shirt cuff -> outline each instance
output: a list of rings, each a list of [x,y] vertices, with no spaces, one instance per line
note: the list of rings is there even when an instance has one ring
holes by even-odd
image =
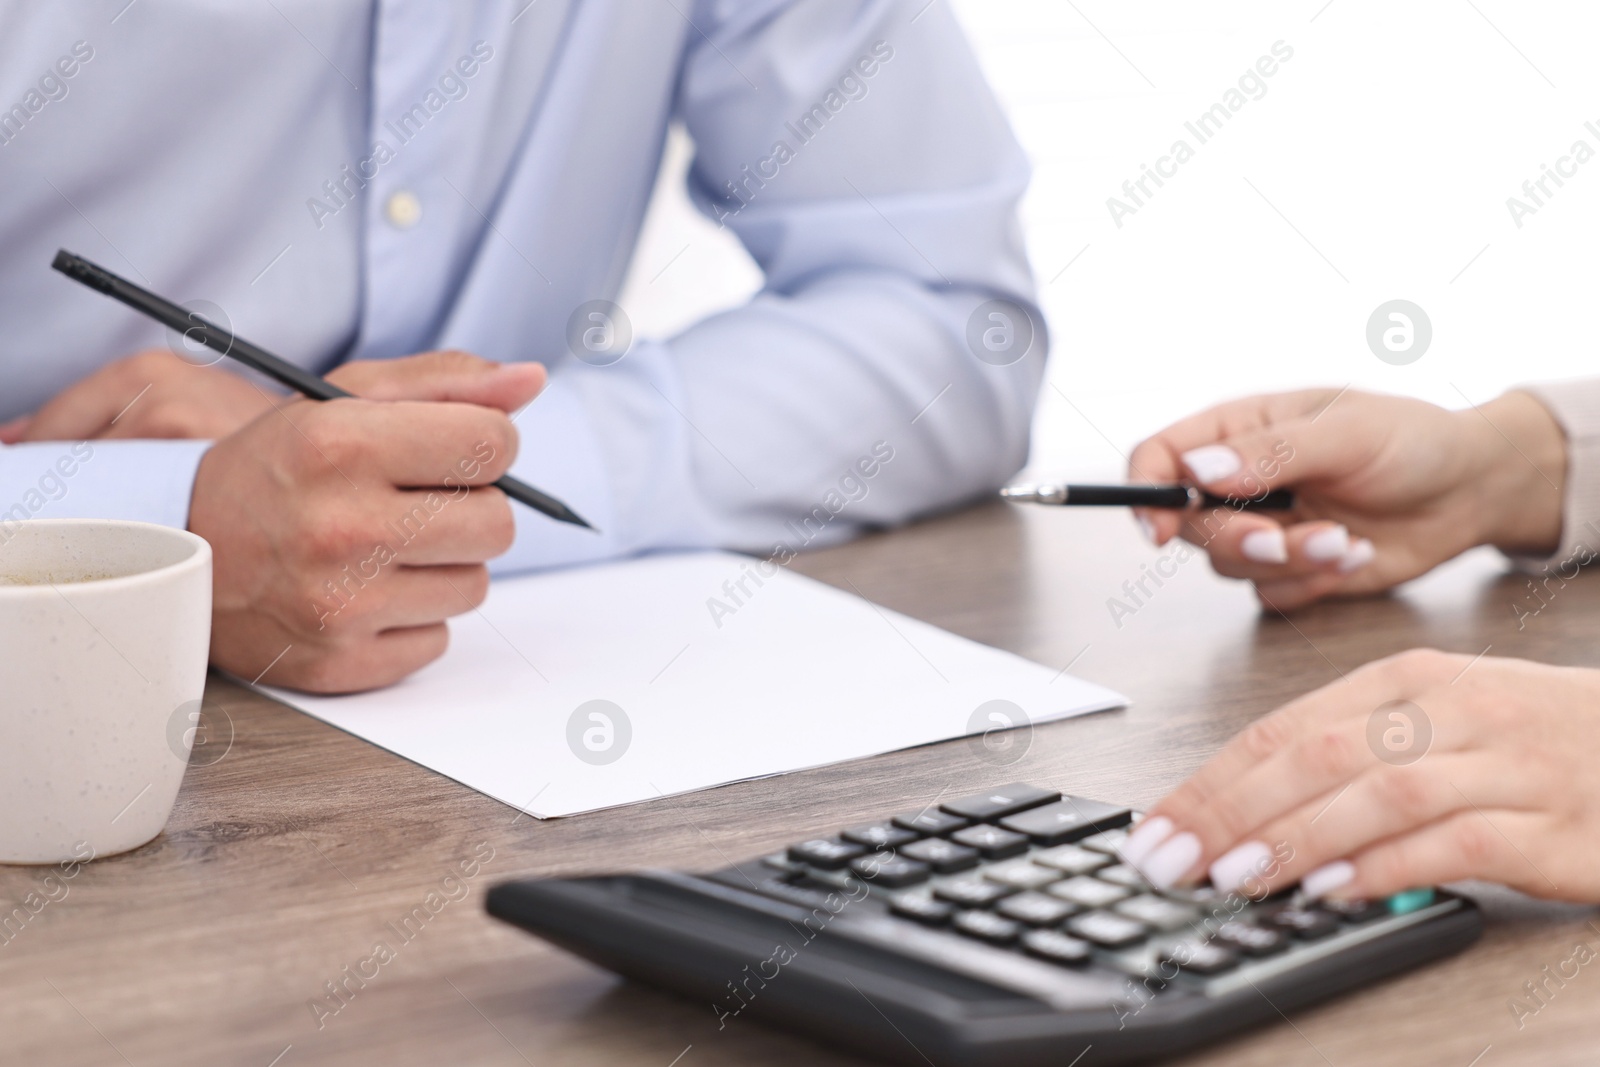
[[[1519,569],[1541,573],[1555,566],[1571,577],[1578,567],[1589,563],[1600,556],[1600,379],[1583,379],[1518,386],[1518,390],[1534,397],[1551,413],[1566,435],[1567,455],[1561,541],[1556,551],[1546,556],[1509,556]]]
[[[197,440],[118,440],[114,441],[34,442],[0,447],[0,531],[9,530],[14,523],[30,519],[99,518],[141,521],[182,529],[186,528],[196,469],[212,442]]]
[[[517,535],[511,549],[489,565],[492,573],[503,574],[617,558],[645,551],[705,548],[718,543],[693,478],[686,402],[669,347],[649,340],[638,345],[615,365],[596,367],[570,360],[553,372],[545,390],[515,418],[521,444],[511,474],[564,502],[592,525],[592,530],[554,520],[522,505],[513,504]]]
[[[592,525],[590,529],[553,519],[522,504],[512,502],[516,536],[511,549],[489,564],[495,574],[597,561],[617,554],[613,503],[600,454],[600,442],[576,392],[554,377],[539,397],[517,415],[515,422],[519,436],[518,455],[509,473],[561,501]]]

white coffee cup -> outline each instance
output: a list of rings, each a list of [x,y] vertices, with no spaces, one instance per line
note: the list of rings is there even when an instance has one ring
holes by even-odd
[[[168,819],[183,777],[205,681],[210,635],[212,553],[206,540],[186,531],[138,522],[85,519],[0,522],[0,863],[46,864],[107,855],[138,847],[158,835]]]

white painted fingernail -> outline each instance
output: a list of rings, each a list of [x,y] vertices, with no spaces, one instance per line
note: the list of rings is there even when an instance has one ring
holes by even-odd
[[[1139,825],[1123,842],[1118,850],[1119,857],[1126,863],[1136,866],[1157,846],[1168,838],[1174,829],[1173,823],[1163,815],[1142,821]]]
[[[1266,844],[1258,841],[1250,841],[1237,846],[1220,857],[1211,864],[1209,872],[1213,886],[1221,892],[1231,892],[1238,888],[1248,879],[1260,879],[1273,863],[1273,854]]]
[[[1348,574],[1371,562],[1376,554],[1375,547],[1369,539],[1361,538],[1353,542],[1340,560],[1337,570],[1341,573]]]
[[[1277,526],[1253,531],[1245,535],[1241,542],[1241,553],[1248,559],[1256,562],[1280,564],[1288,562],[1288,553],[1284,531]]]
[[[1234,474],[1242,468],[1243,462],[1238,453],[1227,445],[1216,444],[1204,446],[1184,453],[1180,456],[1184,464],[1197,480],[1204,484],[1210,483]]]
[[[1201,855],[1201,844],[1197,836],[1189,832],[1183,832],[1164,842],[1138,865],[1139,869],[1151,883],[1160,888],[1169,888],[1193,867]]]
[[[1318,899],[1330,892],[1347,884],[1353,880],[1355,872],[1353,865],[1344,859],[1326,864],[1306,874],[1301,880],[1300,889],[1303,894],[1313,900]]]
[[[1153,544],[1158,544],[1158,537],[1156,529],[1152,521],[1143,516],[1137,516],[1137,522],[1146,539]]]
[[[1308,560],[1321,563],[1341,560],[1346,554],[1351,546],[1348,529],[1342,525],[1337,525],[1320,529],[1308,535],[1303,543],[1303,552]]]

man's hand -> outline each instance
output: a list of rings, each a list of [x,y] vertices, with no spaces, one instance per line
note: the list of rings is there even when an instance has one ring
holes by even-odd
[[[1368,665],[1256,722],[1150,812],[1123,846],[1123,856],[1163,887],[1207,874],[1224,893],[1241,888],[1254,898],[1301,881],[1310,895],[1376,899],[1406,889],[1465,879],[1495,881],[1540,897],[1600,903],[1600,784],[1592,770],[1600,755],[1600,671],[1415,649]]]
[[[1553,551],[1560,540],[1566,441],[1550,413],[1530,394],[1513,392],[1475,409],[1452,412],[1418,400],[1345,391],[1310,390],[1230,401],[1181,421],[1141,444],[1130,458],[1130,478],[1144,482],[1192,481],[1219,495],[1249,497],[1273,488],[1293,488],[1297,507],[1285,513],[1216,510],[1195,514],[1144,510],[1139,517],[1158,545],[1176,536],[1204,547],[1219,574],[1253,581],[1263,605],[1282,612],[1324,597],[1374,593],[1405,581],[1480,543],[1527,554]]]
[[[363,399],[288,402],[218,441],[202,459],[195,481],[188,527],[212,543],[214,562],[213,663],[252,680],[272,665],[263,681],[318,692],[343,692],[388,685],[442,655],[448,641],[445,619],[475,609],[488,594],[487,561],[507,550],[515,534],[509,501],[489,484],[505,473],[517,453],[517,433],[508,417],[542,389],[546,374],[538,364],[498,365],[461,352],[439,352],[390,361],[348,364],[328,377]]]
[[[80,440],[122,438],[177,438],[216,439],[233,432],[284,400],[222,367],[193,365],[166,349],[150,349],[111,363],[63,390],[33,414],[0,426],[0,443],[41,440]]]

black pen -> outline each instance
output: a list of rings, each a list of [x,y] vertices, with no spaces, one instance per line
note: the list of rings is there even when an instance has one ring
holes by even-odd
[[[57,251],[52,267],[87,286],[121,302],[217,352],[259,372],[311,399],[322,401],[355,396],[324,379],[274,355],[195,314],[65,249]],[[554,519],[591,529],[591,525],[563,502],[507,474],[492,484],[506,495]]]
[[[999,493],[1003,498],[1014,502],[1066,506],[1122,506],[1185,510],[1194,509],[1227,508],[1238,510],[1288,510],[1294,507],[1294,494],[1287,490],[1274,490],[1252,497],[1222,497],[1185,485],[1059,485],[1015,486],[1003,488]]]

